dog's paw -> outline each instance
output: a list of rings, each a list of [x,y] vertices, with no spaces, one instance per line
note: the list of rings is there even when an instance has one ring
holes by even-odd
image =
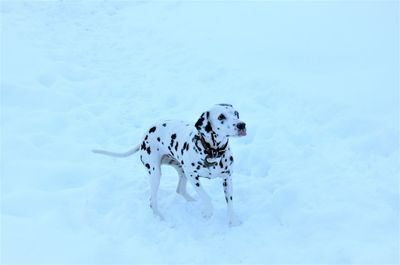
[[[155,218],[162,222],[166,221],[165,217],[163,215],[159,214],[154,216],[156,217]]]
[[[182,196],[187,200],[185,201],[192,202],[196,201],[193,197],[187,194],[182,194]]]
[[[230,216],[229,221],[229,223],[230,227],[239,226],[243,223],[242,222],[237,216],[233,215],[234,216]]]
[[[156,211],[153,210],[153,216],[160,221],[165,221],[165,218],[164,217],[158,210]]]
[[[204,218],[210,218],[213,214],[213,209],[212,205],[207,205],[209,206],[204,207],[202,211],[202,214]]]

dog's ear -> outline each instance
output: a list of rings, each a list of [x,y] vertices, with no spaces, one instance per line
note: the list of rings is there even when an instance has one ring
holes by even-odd
[[[202,113],[200,117],[195,124],[195,128],[196,126],[197,130],[201,130],[207,122],[208,121],[207,116],[207,114],[205,114],[209,112],[203,112],[205,113]],[[206,120],[207,118],[207,121]]]
[[[196,129],[200,131],[204,130],[208,133],[212,131],[211,123],[210,122],[209,118],[210,114],[208,110],[207,112],[202,113],[202,114],[198,120],[197,121],[195,125]]]
[[[197,121],[195,125],[193,125],[197,128],[196,129],[200,131],[201,129],[205,127],[208,122],[208,118],[210,117],[210,112],[206,111],[207,112],[203,112],[200,117]]]

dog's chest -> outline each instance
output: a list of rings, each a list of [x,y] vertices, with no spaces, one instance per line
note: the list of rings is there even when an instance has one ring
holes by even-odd
[[[210,159],[206,162],[205,156],[198,153],[193,156],[188,155],[185,159],[185,170],[189,172],[186,173],[201,177],[208,178],[226,177],[232,173],[232,169],[233,159],[229,152],[228,152],[221,157],[214,159]]]

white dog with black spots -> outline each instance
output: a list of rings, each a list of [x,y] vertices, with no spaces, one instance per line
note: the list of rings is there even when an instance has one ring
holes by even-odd
[[[158,208],[157,201],[157,195],[159,187],[161,174],[161,165],[170,165],[177,170],[179,177],[177,192],[190,202],[194,200],[188,193],[186,188],[187,180],[191,183],[203,203],[202,215],[207,218],[212,216],[213,208],[210,198],[201,185],[200,178],[221,178],[228,210],[230,225],[237,225],[241,223],[234,213],[233,204],[232,175],[232,167],[234,160],[229,145],[229,138],[246,136],[246,124],[239,119],[239,113],[229,104],[217,104],[207,111],[203,113],[194,125],[179,121],[167,121],[154,124],[145,135],[143,141],[139,145],[125,153],[116,153],[100,150],[92,150],[96,153],[117,157],[127,157],[139,151],[141,160],[149,174],[151,191],[150,205],[154,214],[160,218],[164,219]]]

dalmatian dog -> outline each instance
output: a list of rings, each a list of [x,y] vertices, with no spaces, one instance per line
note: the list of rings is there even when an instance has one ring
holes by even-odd
[[[235,215],[233,207],[232,168],[234,161],[229,145],[229,137],[241,137],[246,135],[246,124],[239,119],[239,114],[231,104],[218,104],[203,113],[194,125],[179,121],[167,121],[154,124],[145,135],[142,142],[137,146],[125,153],[116,153],[100,150],[92,150],[96,153],[117,157],[127,157],[139,151],[141,161],[149,174],[151,191],[150,206],[156,216],[163,220],[157,204],[157,193],[159,188],[161,173],[161,165],[169,165],[175,168],[179,176],[179,180],[176,191],[188,201],[195,200],[188,194],[186,186],[188,181],[192,184],[203,204],[202,215],[207,218],[212,216],[213,208],[210,198],[201,185],[200,178],[221,178],[227,205],[230,225],[239,225],[240,221]]]

